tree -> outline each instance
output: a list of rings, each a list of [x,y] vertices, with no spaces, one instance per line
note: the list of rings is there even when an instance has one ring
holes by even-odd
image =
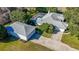
[[[7,31],[3,25],[0,25],[0,39],[4,39],[8,36]]]
[[[35,9],[39,12],[42,12],[47,13],[48,11],[53,12],[57,12],[57,8],[55,7],[38,7]]]
[[[68,22],[68,30],[71,34],[72,35],[79,36],[79,8],[67,8],[67,10],[63,13],[67,22]]]
[[[42,12],[47,13],[48,11],[46,7],[38,7],[35,9],[39,12]]]
[[[28,19],[26,21],[27,24],[32,24],[32,21],[29,19],[33,17],[31,16],[34,16],[36,14],[37,14],[36,8],[34,7],[31,8],[29,7],[25,9],[26,13],[25,11],[26,15],[26,17],[24,18]]]
[[[13,10],[10,14],[10,19],[14,21],[18,21],[25,22],[26,21],[25,17],[26,15],[23,11],[17,10]]]
[[[51,12],[57,12],[57,8],[55,7],[47,7],[47,11],[48,10]]]

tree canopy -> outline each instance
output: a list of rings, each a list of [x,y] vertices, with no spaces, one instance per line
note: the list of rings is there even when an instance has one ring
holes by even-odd
[[[38,12],[42,12],[47,13],[48,11],[53,12],[57,12],[57,8],[53,7],[38,7],[36,9]]]
[[[67,8],[67,10],[63,13],[67,22],[68,22],[68,30],[71,34],[72,35],[79,35],[79,8]]]
[[[3,25],[0,25],[0,39],[4,39],[8,36],[7,31]]]
[[[19,21],[24,22],[25,20],[25,15],[26,15],[23,11],[17,10],[13,10],[10,14],[10,19],[14,21]]]

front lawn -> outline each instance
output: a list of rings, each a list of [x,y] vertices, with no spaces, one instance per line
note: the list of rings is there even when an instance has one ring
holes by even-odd
[[[77,37],[76,36],[72,36],[69,34],[63,34],[62,40],[61,41],[67,44],[73,48],[79,49],[79,41]]]
[[[23,43],[22,41],[18,40],[16,41],[15,41],[4,43],[5,42],[0,42],[0,51],[51,51],[51,50],[45,47],[34,43],[29,41],[30,42]]]

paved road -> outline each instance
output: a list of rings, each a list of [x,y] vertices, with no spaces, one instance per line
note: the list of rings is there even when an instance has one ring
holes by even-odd
[[[58,33],[53,35],[51,39],[49,38],[48,38],[41,36],[38,41],[37,38],[35,41],[35,39],[31,41],[33,42],[44,46],[53,50],[60,51],[78,51],[76,49],[72,48],[66,44],[65,44],[61,42],[61,38],[63,33],[61,32]]]

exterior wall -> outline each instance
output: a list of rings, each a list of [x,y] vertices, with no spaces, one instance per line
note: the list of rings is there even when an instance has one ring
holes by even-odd
[[[19,34],[17,34],[20,38],[21,39],[27,41],[35,32],[35,30],[31,32],[28,36],[24,36]]]
[[[16,32],[8,31],[8,34],[13,36],[19,39],[19,38],[23,40],[27,41],[27,37],[17,33]]]
[[[33,30],[27,37],[28,40],[35,32],[35,30]]]
[[[8,32],[9,34],[16,37],[26,41],[35,33],[35,30],[34,30],[27,36],[26,36],[13,32],[9,31],[11,32]]]
[[[61,32],[64,32],[66,30],[64,29],[60,29]]]
[[[21,39],[27,41],[27,37],[19,34],[17,34],[20,38]]]
[[[37,25],[43,25],[41,23],[37,23]]]

